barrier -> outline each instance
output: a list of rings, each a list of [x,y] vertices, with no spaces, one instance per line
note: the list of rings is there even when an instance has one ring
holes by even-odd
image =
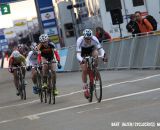
[[[140,36],[125,38],[125,39],[109,42],[102,41],[102,45],[108,57],[108,63],[104,65],[102,61],[99,62],[99,68],[102,69],[136,69],[151,68],[153,69],[160,68],[160,35],[158,34],[152,34],[150,35]],[[76,46],[72,46],[68,48],[63,48],[59,50],[61,58],[62,69],[58,70],[59,71],[77,71],[81,70],[78,61],[76,57]],[[6,67],[8,63],[8,62],[5,58],[4,62],[4,66],[2,67]]]

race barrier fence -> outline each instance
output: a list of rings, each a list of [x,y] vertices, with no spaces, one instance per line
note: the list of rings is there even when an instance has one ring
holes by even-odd
[[[102,45],[108,57],[108,61],[105,65],[102,61],[100,61],[99,66],[100,69],[106,69],[110,70],[119,69],[153,69],[160,68],[160,35],[158,34],[149,34],[147,35],[139,36],[124,38],[126,39],[121,39],[116,41],[108,42],[102,41]],[[62,69],[56,71],[62,72],[73,71],[77,71],[81,70],[80,67],[78,60],[77,62],[76,53],[76,45],[67,48],[63,48],[59,50],[60,55],[61,59]],[[5,68],[7,65],[7,61],[4,60],[4,64],[3,67]]]

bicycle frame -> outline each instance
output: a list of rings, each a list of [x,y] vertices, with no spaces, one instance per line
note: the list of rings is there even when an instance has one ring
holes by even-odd
[[[100,102],[102,97],[102,83],[100,74],[98,70],[95,65],[95,60],[97,59],[91,56],[87,56],[89,57],[85,57],[87,64],[87,73],[89,76],[90,83],[89,84],[89,92],[90,94],[88,99],[90,103],[91,102],[92,102],[93,95],[93,91],[95,91],[95,95],[97,99],[98,102]],[[100,85],[100,91],[99,95],[101,96],[98,96],[98,93],[96,89],[97,88],[96,85],[97,85],[96,82],[99,81]]]
[[[31,67],[34,68],[36,72],[36,76],[37,86],[38,87],[40,91],[39,92],[40,101],[43,102],[43,98],[42,85],[42,73],[40,69],[38,68],[41,66],[35,65]]]
[[[51,69],[52,65],[52,63],[57,63],[54,61],[51,62],[47,62],[43,63],[44,64],[42,65],[47,64],[48,69],[46,70],[48,70],[47,81],[48,88],[49,102],[47,103],[51,104],[51,100],[53,99],[53,104],[55,104],[55,95],[53,93],[55,89],[55,78],[53,82],[52,78],[53,76]]]

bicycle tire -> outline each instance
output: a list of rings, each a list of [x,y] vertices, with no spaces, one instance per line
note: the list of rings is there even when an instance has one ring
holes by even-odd
[[[89,96],[88,101],[91,102],[92,102],[93,96],[93,85],[94,85],[93,81],[94,83],[93,79],[94,77],[92,76],[94,76],[92,71],[90,71],[89,74],[89,81],[90,79],[89,88]]]
[[[26,92],[24,83],[24,79],[22,78],[21,82],[20,80],[21,84],[20,91],[21,95],[21,99],[24,100],[26,100]]]
[[[36,75],[37,79],[37,83],[36,84],[40,91],[39,92],[40,101],[42,104],[43,100],[43,95],[42,86],[41,77],[37,72],[37,77]]]
[[[55,92],[55,85],[54,81],[51,80],[51,86],[52,84],[51,92],[53,103],[54,105],[55,103],[55,96],[56,96],[54,92]]]
[[[22,89],[23,83],[22,73],[20,71],[19,76],[19,91],[21,100],[23,100],[23,89],[22,91],[23,87]]]
[[[26,100],[26,92],[25,85],[23,83],[22,90],[23,96],[23,100]]]
[[[94,77],[94,90],[95,96],[98,102],[101,102],[102,98],[102,83],[101,76],[98,70],[95,70]],[[99,82],[99,84],[96,83]],[[98,92],[98,90],[99,90],[99,91]]]
[[[52,97],[50,96],[52,96],[51,91],[51,73],[50,70],[48,74],[47,85],[47,94],[48,100],[49,98],[48,104],[51,104]]]
[[[52,95],[51,92],[52,94],[52,89],[50,88],[48,88],[48,95],[49,99],[48,103],[51,104],[52,99]]]
[[[47,103],[47,89],[45,89],[43,90],[45,103]]]

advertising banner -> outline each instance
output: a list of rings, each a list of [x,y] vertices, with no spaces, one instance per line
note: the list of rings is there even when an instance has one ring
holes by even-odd
[[[46,0],[48,1],[41,0],[37,0],[38,7],[39,9],[39,13],[41,14],[39,14],[44,32],[45,33],[47,33],[51,39],[51,42],[52,40],[55,44],[59,44],[59,37],[57,24],[54,10],[52,0]]]

